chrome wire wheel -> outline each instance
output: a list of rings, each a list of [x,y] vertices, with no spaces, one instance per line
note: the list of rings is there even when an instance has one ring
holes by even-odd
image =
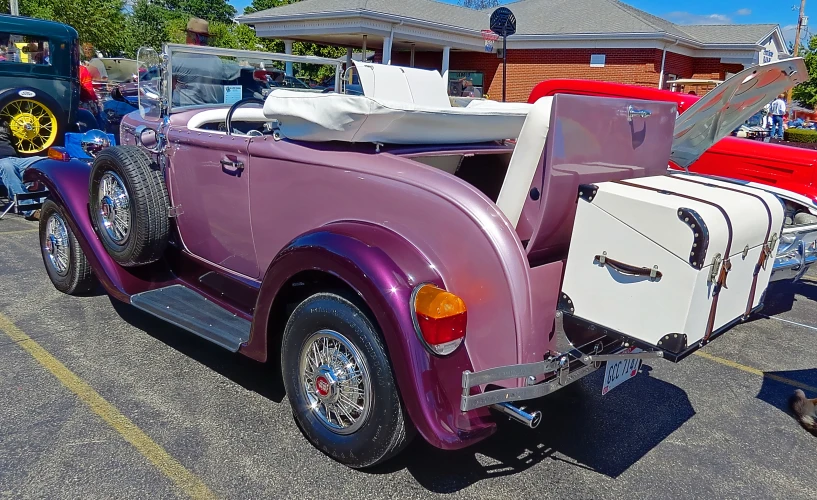
[[[112,241],[118,245],[123,245],[127,240],[130,233],[131,218],[130,209],[130,198],[124,183],[118,174],[108,170],[100,178],[98,197],[99,215],[102,229]]]
[[[309,408],[321,423],[334,433],[346,435],[353,433],[362,427],[370,414],[372,405],[372,386],[369,372],[364,358],[347,338],[337,332],[330,330],[320,330],[308,338],[302,346],[299,366],[302,386],[308,400]]]
[[[70,269],[70,265],[71,253],[67,228],[63,219],[60,215],[55,213],[50,216],[46,222],[46,232],[44,244],[45,253],[47,257],[46,261],[58,275],[63,277],[67,275]]]

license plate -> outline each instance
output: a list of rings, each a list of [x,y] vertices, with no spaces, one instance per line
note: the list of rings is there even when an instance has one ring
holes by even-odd
[[[641,359],[623,359],[618,361],[608,361],[606,365],[602,395],[606,395],[610,391],[622,383],[628,380],[636,375],[640,366]],[[643,352],[639,348],[631,347],[621,352],[626,353],[634,353]]]

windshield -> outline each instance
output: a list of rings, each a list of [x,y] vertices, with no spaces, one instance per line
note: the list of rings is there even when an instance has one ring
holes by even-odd
[[[308,92],[318,91],[292,75],[310,75],[314,78],[333,77],[338,74],[341,63],[335,60],[306,56],[289,56],[281,54],[179,45],[169,45],[170,93],[170,108],[175,109],[199,106],[228,105],[246,98],[264,99],[269,93],[277,88]]]

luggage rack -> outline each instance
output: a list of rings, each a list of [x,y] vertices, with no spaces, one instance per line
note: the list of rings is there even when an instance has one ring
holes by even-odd
[[[515,401],[539,398],[556,391],[588,375],[600,367],[602,362],[626,359],[650,359],[663,357],[663,351],[652,348],[638,353],[620,352],[628,347],[621,342],[614,353],[602,354],[604,348],[602,342],[595,345],[594,354],[586,354],[575,348],[567,352],[549,356],[544,360],[539,362],[505,366],[474,372],[467,370],[462,373],[462,382],[461,411],[467,411],[483,407]],[[471,388],[513,378],[523,378],[527,381],[524,387],[494,389],[471,395]],[[537,376],[549,376],[543,382],[536,382]]]

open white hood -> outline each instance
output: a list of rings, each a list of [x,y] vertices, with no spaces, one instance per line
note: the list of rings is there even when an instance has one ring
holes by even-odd
[[[686,168],[699,158],[706,150],[730,133],[777,96],[809,78],[803,58],[794,58],[749,68],[731,77],[697,102],[676,120],[671,160],[681,167]]]

